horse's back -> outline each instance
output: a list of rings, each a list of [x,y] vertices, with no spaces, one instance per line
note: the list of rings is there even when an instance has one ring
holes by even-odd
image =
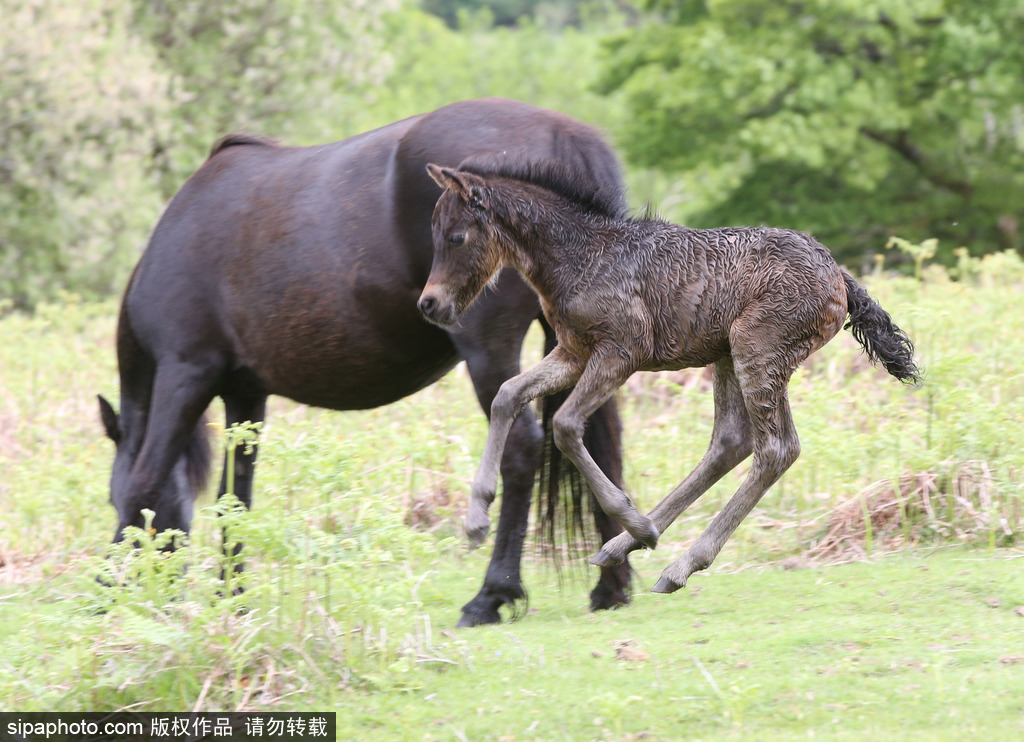
[[[125,314],[135,335],[151,356],[212,357],[230,372],[241,371],[261,391],[335,409],[370,407],[394,401],[436,380],[459,359],[448,334],[423,322],[415,305],[432,260],[430,217],[439,191],[424,170],[428,161],[452,165],[481,152],[523,151],[589,164],[611,188],[621,188],[617,159],[595,130],[555,112],[501,99],[460,102],[328,145],[289,148],[246,136],[222,141],[172,200],[154,232],[126,294]],[[530,289],[517,280],[508,282],[517,311],[537,312]]]
[[[256,143],[241,144],[216,151],[175,196],[154,232],[126,298],[134,332],[154,355],[214,356],[229,370],[246,369],[263,390],[326,407],[372,406],[396,399],[448,369],[452,352],[442,333],[424,332],[413,302],[424,267],[417,266],[417,253],[401,235],[390,184],[396,145],[411,120],[355,137],[318,147],[286,147]],[[417,371],[403,388],[374,394],[381,365],[407,366]]]

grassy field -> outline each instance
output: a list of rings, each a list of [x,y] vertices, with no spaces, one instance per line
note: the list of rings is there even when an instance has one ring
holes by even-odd
[[[744,467],[715,487],[665,535],[657,550],[635,555],[637,594],[631,607],[601,615],[586,612],[586,594],[597,571],[580,565],[558,573],[540,560],[528,559],[529,607],[516,623],[454,632],[460,607],[479,587],[490,550],[467,551],[458,525],[486,428],[461,367],[432,388],[391,407],[360,413],[332,413],[273,399],[261,453],[254,512],[226,515],[250,557],[244,597],[220,598],[217,507],[204,497],[189,547],[167,555],[143,532],[143,550],[107,547],[116,520],[106,494],[113,449],[97,419],[95,393],[118,398],[113,343],[115,304],[64,303],[0,320],[0,708],[7,710],[338,710],[340,739],[480,740],[777,739],[797,738],[961,739],[975,731],[1002,738],[1024,737],[1024,473],[1024,273],[1020,261],[1006,255],[961,263],[957,283],[938,269],[925,269],[923,281],[873,278],[868,286],[917,342],[927,381],[921,389],[905,388],[866,365],[846,332],[796,374],[790,391],[804,453],[734,536],[713,567],[671,597],[647,593],[662,568],[681,554],[739,483]],[[629,489],[643,509],[653,506],[700,458],[710,434],[712,406],[701,372],[635,377],[622,394]],[[102,589],[93,578],[104,571],[126,581],[124,589]]]

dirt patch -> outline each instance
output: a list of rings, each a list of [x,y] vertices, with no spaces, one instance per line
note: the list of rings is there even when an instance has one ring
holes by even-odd
[[[76,572],[79,568],[79,562],[90,556],[86,551],[74,554],[51,551],[46,551],[29,554],[0,550],[0,585],[10,586],[34,583],[53,578],[69,572]]]
[[[417,530],[433,532],[447,526],[460,526],[464,518],[467,504],[465,495],[461,493],[453,493],[443,480],[443,473],[437,473],[439,481],[432,482],[426,488],[420,489],[411,495],[406,502],[404,523]]]

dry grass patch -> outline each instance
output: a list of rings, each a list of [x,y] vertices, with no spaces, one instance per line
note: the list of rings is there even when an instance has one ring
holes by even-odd
[[[943,462],[936,468],[919,472],[907,472],[895,482],[889,479],[878,480],[830,510],[824,535],[807,550],[806,556],[817,561],[841,561],[864,556],[873,549],[893,550],[938,540],[953,541],[993,541],[1010,546],[1019,532],[1022,516],[1020,499],[1000,497],[999,480],[987,462],[980,460],[958,462]]]

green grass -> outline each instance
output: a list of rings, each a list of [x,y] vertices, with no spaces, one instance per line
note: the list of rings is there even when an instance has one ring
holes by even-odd
[[[846,332],[795,375],[791,392],[803,456],[734,535],[714,566],[671,597],[647,593],[662,568],[682,553],[739,483],[744,466],[714,488],[668,532],[655,552],[635,555],[638,589],[633,605],[613,613],[589,614],[585,599],[596,570],[581,566],[560,581],[551,568],[528,557],[529,612],[515,623],[455,632],[459,607],[479,589],[490,548],[467,552],[458,524],[486,430],[462,366],[432,388],[393,406],[361,413],[332,413],[273,399],[261,452],[254,511],[225,516],[247,547],[246,595],[224,600],[219,580],[219,519],[209,497],[204,498],[189,547],[167,555],[142,532],[143,550],[107,547],[116,520],[106,495],[113,445],[102,437],[94,394],[117,398],[113,341],[116,306],[74,301],[0,319],[0,707],[12,710],[336,709],[342,739],[744,739],[837,738],[960,739],[974,731],[1006,739],[1024,735],[1024,563],[1021,549],[1024,394],[1024,295],[1020,262],[1001,257],[965,265],[961,284],[926,266],[924,282],[874,278],[868,286],[917,342],[927,377],[922,389],[906,389],[866,365]],[[650,508],[697,462],[707,443],[714,411],[695,375],[636,378],[622,394],[629,490],[643,508]],[[111,591],[93,579],[104,571],[124,585]],[[528,362],[539,354],[539,338],[533,337]],[[866,539],[863,512],[873,513]]]
[[[1024,703],[1017,691],[1024,680],[1020,639],[1022,617],[1012,611],[1024,598],[1020,560],[956,554],[894,557],[871,563],[793,571],[767,567],[733,574],[716,572],[696,580],[686,594],[668,597],[642,593],[628,610],[591,615],[549,587],[542,592],[543,608],[522,623],[435,639],[434,648],[459,660],[456,643],[467,656],[457,665],[440,665],[420,670],[418,683],[404,694],[365,698],[355,694],[341,704],[343,737],[361,738],[374,729],[394,738],[545,739],[700,738],[789,739],[809,733],[831,737],[900,734],[900,738],[958,738],[972,729],[1014,737],[1024,731]],[[654,573],[642,565],[643,583],[651,584]],[[437,729],[435,734],[402,731]]]

